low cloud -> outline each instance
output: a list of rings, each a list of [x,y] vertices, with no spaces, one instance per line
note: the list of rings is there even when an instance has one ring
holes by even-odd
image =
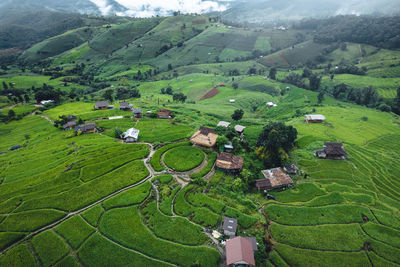
[[[149,17],[158,15],[163,16],[170,15],[174,11],[179,11],[182,13],[203,13],[215,11],[224,11],[228,8],[227,4],[223,4],[212,1],[190,0],[144,0],[140,1],[134,0],[114,0],[124,6],[129,10],[124,13],[124,15],[139,17]],[[106,1],[100,0],[92,0],[98,2],[104,2]]]

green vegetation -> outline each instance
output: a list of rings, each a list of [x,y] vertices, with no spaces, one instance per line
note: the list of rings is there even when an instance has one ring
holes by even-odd
[[[150,162],[155,171],[161,171],[164,169],[162,165],[161,164],[161,158],[164,153],[169,150],[173,148],[182,146],[186,146],[191,143],[187,142],[182,142],[180,143],[174,143],[166,145],[158,149],[154,154]]]
[[[103,205],[106,210],[118,207],[130,206],[136,204],[138,204],[142,202],[146,199],[150,192],[151,187],[151,183],[150,182],[146,182],[139,186],[128,190],[112,198],[105,201],[104,201]]]
[[[203,169],[198,172],[193,173],[189,176],[194,179],[203,177],[204,176],[210,172],[214,165],[218,154],[214,152],[212,153],[207,155],[207,164]]]
[[[44,266],[48,266],[52,265],[68,253],[69,249],[67,244],[63,241],[64,240],[52,231],[48,230],[36,236],[32,240],[32,244],[40,259]]]
[[[203,161],[205,157],[205,155],[202,151],[197,148],[188,146],[180,146],[182,147],[177,147],[169,150],[165,153],[164,157],[164,161],[167,166],[177,171],[183,172],[191,170],[196,167],[200,165]]]
[[[56,232],[60,234],[68,243],[73,249],[79,248],[82,243],[94,232],[94,229],[87,224],[81,217],[77,216],[73,216],[73,217],[65,221],[59,225],[55,228]]]

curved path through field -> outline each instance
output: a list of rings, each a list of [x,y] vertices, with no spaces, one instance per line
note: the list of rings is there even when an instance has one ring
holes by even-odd
[[[48,225],[34,231],[29,234],[20,240],[14,243],[0,251],[0,254],[4,254],[11,249],[16,246],[22,243],[47,230],[54,228],[63,222],[76,215],[79,215],[85,211],[117,195],[151,180],[158,175],[165,174],[169,174],[173,176],[183,188],[189,183],[186,178],[190,179],[190,174],[194,172],[198,171],[205,167],[207,163],[207,158],[205,158],[201,165],[192,170],[185,172],[178,173],[171,170],[164,172],[156,172],[149,163],[155,152],[154,146],[150,143],[139,142],[135,144],[143,144],[149,146],[150,151],[148,156],[142,160],[149,172],[149,175],[144,179],[137,183],[130,185],[119,190],[109,195],[102,198],[95,202],[76,211],[69,213],[62,218]],[[220,253],[223,254],[224,251],[217,240],[212,237],[212,235],[207,232],[205,228],[203,228],[203,232],[210,238],[217,247]],[[159,211],[159,193],[157,188],[153,183],[152,185],[153,189],[156,193],[157,204],[157,208]],[[175,214],[173,208],[175,200],[176,194],[171,205],[172,212],[174,217],[182,217]],[[170,263],[164,262],[158,259],[155,258],[153,259],[166,264],[172,265]],[[43,117],[50,121],[49,117]],[[144,255],[148,258],[152,258],[146,255]],[[163,164],[163,156],[161,160]],[[133,251],[142,254],[134,250]],[[182,177],[186,179],[180,178]],[[188,221],[192,223],[194,222]]]

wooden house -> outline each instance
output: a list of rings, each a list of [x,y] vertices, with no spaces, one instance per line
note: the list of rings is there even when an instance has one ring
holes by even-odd
[[[326,142],[324,143],[324,147],[323,149],[316,152],[316,156],[320,158],[327,159],[343,160],[347,157],[347,153],[344,149],[343,144],[338,142]]]
[[[195,145],[202,146],[210,148],[215,146],[216,145],[216,141],[219,136],[216,134],[214,129],[212,129],[205,127],[201,126],[199,130],[190,138],[191,143]]]
[[[129,104],[128,102],[121,102],[119,108],[121,110],[127,111],[131,111],[133,106],[133,104]]]
[[[163,119],[168,119],[172,118],[172,111],[171,111],[167,109],[160,109],[158,113],[158,118]]]
[[[306,117],[305,121],[308,123],[321,123],[325,121],[326,120],[325,116],[321,115],[306,115]]]
[[[230,153],[223,152],[218,155],[216,162],[216,167],[217,169],[229,172],[239,172],[242,170],[244,159],[243,157],[239,157],[234,155]]]
[[[262,179],[256,180],[256,187],[260,190],[270,190],[283,187],[286,187],[294,183],[290,176],[285,173],[283,169],[279,167],[280,168],[276,168],[265,170],[263,170],[262,173],[264,175],[264,179]]]
[[[133,117],[136,118],[142,118],[143,114],[142,112],[142,108],[134,108],[132,112],[133,113]]]
[[[98,103],[97,101],[94,107],[94,109],[101,110],[105,110],[109,109],[109,105],[108,101],[99,101]]]
[[[93,133],[97,132],[96,124],[94,123],[88,123],[84,124],[77,126],[75,130],[76,132],[89,133]]]
[[[74,119],[73,121],[69,121],[62,126],[63,130],[70,130],[76,127],[76,122]]]

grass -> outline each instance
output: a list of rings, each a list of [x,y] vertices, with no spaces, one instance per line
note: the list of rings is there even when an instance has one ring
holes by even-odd
[[[186,219],[179,217],[174,218],[164,215],[157,210],[157,204],[153,201],[146,205],[141,211],[145,220],[145,224],[152,230],[157,237],[168,240],[178,243],[186,245],[200,245],[204,244],[207,239],[206,235],[202,232],[202,228],[200,226],[192,224]]]
[[[107,240],[97,233],[93,234],[78,252],[79,257],[85,265],[92,266],[99,266],[103,265],[108,266],[123,266],[127,265],[144,266],[151,266],[160,267],[171,266],[171,265],[154,260],[151,259],[140,254],[122,247]]]
[[[21,244],[17,246],[16,246],[7,252],[4,256],[0,257],[0,265],[3,266],[27,267],[36,266],[36,263],[33,255],[31,254],[27,244]]]
[[[59,225],[55,228],[56,232],[62,236],[68,243],[73,249],[78,249],[83,242],[92,234],[95,230],[91,227],[79,216],[73,216],[73,217],[65,221]]]
[[[156,150],[156,151],[150,161],[151,165],[155,171],[161,171],[165,168],[161,165],[161,156],[167,151],[173,148],[182,146],[186,146],[190,144],[190,142],[182,142],[178,143],[174,143],[166,145]]]
[[[207,164],[203,169],[198,172],[193,173],[189,176],[194,179],[203,177],[204,176],[208,174],[212,169],[215,163],[216,159],[218,155],[216,152],[214,152],[212,153],[207,155]]]
[[[207,247],[197,247],[185,246],[174,243],[171,243],[155,237],[143,224],[140,217],[139,212],[137,207],[129,207],[109,211],[104,215],[100,225],[100,231],[109,237],[123,245],[139,251],[143,253],[153,255],[159,259],[180,265],[189,266],[197,263],[203,266],[215,266],[219,259],[219,253],[214,249]]]
[[[175,196],[181,188],[182,187],[178,186],[171,191],[170,189],[170,193],[168,197],[162,197],[165,198],[161,201],[160,206],[160,211],[166,215],[172,216],[172,202]]]
[[[44,266],[50,266],[57,262],[57,261],[65,256],[69,251],[68,245],[63,241],[61,237],[60,237],[52,231],[49,230],[35,236],[32,240],[32,244],[41,261]]]
[[[136,204],[138,204],[144,201],[150,193],[151,188],[151,184],[150,182],[146,182],[139,186],[128,190],[114,197],[103,202],[103,205],[106,210],[118,207],[130,206]]]
[[[69,255],[60,261],[54,266],[59,267],[77,267],[81,266],[76,260],[73,256]]]
[[[81,214],[83,218],[93,226],[96,227],[101,216],[104,212],[104,211],[101,205],[97,205],[87,210]]]
[[[363,247],[364,243],[367,239],[359,224],[350,224],[342,225],[338,224],[332,225],[310,226],[286,226],[273,223],[271,226],[271,233],[276,241],[280,243],[289,245],[294,247],[307,249],[320,250],[351,251],[358,251]]]
[[[0,233],[0,249],[7,247],[25,236],[25,234],[23,233],[5,232],[1,232],[3,233]]]
[[[180,146],[182,147],[177,147],[170,150],[165,153],[164,157],[164,161],[167,166],[177,171],[182,172],[191,170],[198,166],[203,162],[205,155],[200,149],[194,147],[186,146]]]
[[[63,217],[65,213],[60,211],[54,210],[48,210],[45,209],[41,210],[26,211],[17,213],[10,214],[0,225],[0,231],[15,232],[19,232],[32,231],[44,226],[54,221]]]

